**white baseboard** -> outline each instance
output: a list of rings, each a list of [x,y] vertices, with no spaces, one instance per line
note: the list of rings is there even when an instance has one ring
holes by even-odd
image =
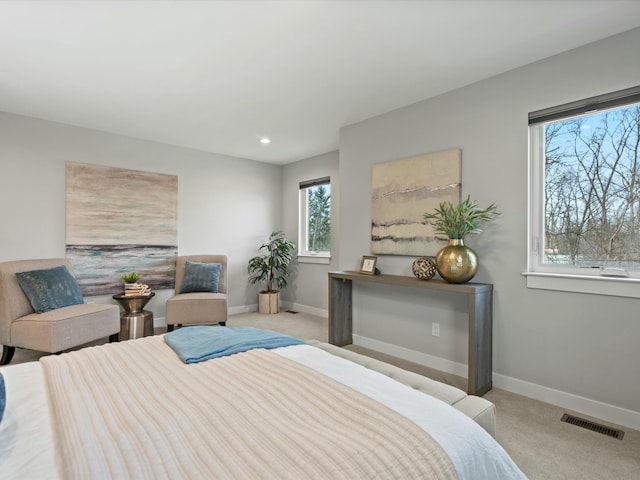
[[[441,371],[465,378],[468,376],[468,367],[467,365],[409,349],[359,335],[353,334],[353,343],[356,345],[410,361]]]
[[[493,386],[514,393],[538,400],[553,405],[632,429],[640,430],[640,412],[630,410],[536,384],[499,374],[493,372]],[[468,366],[445,359],[366,337],[353,334],[353,340],[354,344],[436,369],[440,371],[467,378]]]
[[[328,318],[328,310],[321,309],[301,304],[288,302],[282,302],[283,309],[290,309],[304,313],[306,313],[324,318]]]
[[[231,315],[245,313],[254,312],[258,310],[258,304],[251,304],[253,305],[248,305],[232,307],[228,308],[228,314]]]
[[[328,318],[328,312],[329,311],[291,302],[281,301],[280,303],[281,311],[287,310],[289,309],[325,318]],[[243,306],[231,307],[228,310],[229,315],[253,312],[259,311],[257,303],[252,305],[247,305]]]
[[[640,412],[630,410],[584,397],[510,377],[493,372],[493,385],[498,388],[561,407],[625,427],[640,430]]]

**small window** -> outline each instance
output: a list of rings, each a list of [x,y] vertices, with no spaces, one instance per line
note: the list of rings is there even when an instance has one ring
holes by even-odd
[[[300,184],[299,231],[299,257],[309,257],[330,258],[331,223],[331,186],[329,177],[299,183]]]
[[[529,271],[533,272],[588,276],[640,278],[640,86],[625,90],[529,114],[530,134],[530,230]]]

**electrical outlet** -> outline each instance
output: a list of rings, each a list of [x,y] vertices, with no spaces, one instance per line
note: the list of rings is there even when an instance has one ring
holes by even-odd
[[[440,335],[440,324],[438,323],[432,323],[432,336],[439,337]]]

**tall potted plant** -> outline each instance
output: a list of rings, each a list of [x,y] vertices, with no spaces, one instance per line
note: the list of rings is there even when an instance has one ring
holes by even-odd
[[[483,209],[468,196],[465,200],[454,206],[451,202],[443,202],[435,209],[435,213],[424,213],[424,220],[433,220],[433,228],[435,232],[445,235],[449,238],[449,244],[438,252],[436,259],[437,271],[443,279],[450,283],[465,283],[472,279],[477,272],[478,266],[477,254],[463,242],[467,235],[480,233],[482,224],[495,218],[499,213],[494,203]]]
[[[268,241],[261,245],[259,249],[263,254],[251,258],[248,263],[249,283],[254,284],[260,282],[264,282],[264,289],[259,292],[259,313],[279,313],[279,291],[287,286],[288,269],[292,258],[292,253],[295,248],[295,244],[287,240],[284,233],[280,231],[274,231],[270,236]]]

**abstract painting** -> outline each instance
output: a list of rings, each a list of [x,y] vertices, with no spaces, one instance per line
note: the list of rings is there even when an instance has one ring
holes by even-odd
[[[435,234],[431,225],[423,219],[424,212],[431,212],[442,202],[449,201],[456,204],[460,201],[461,183],[461,149],[453,149],[374,165],[372,169],[372,215],[371,250],[373,254],[424,256],[434,255],[447,243],[447,239]]]
[[[175,275],[175,262],[177,254],[177,196],[178,180],[176,176],[118,168],[67,162],[66,170],[66,255],[72,264],[84,295],[94,295],[122,293],[123,283],[119,276],[123,273],[135,271],[141,274],[140,283],[149,285],[152,289],[173,288]]]

